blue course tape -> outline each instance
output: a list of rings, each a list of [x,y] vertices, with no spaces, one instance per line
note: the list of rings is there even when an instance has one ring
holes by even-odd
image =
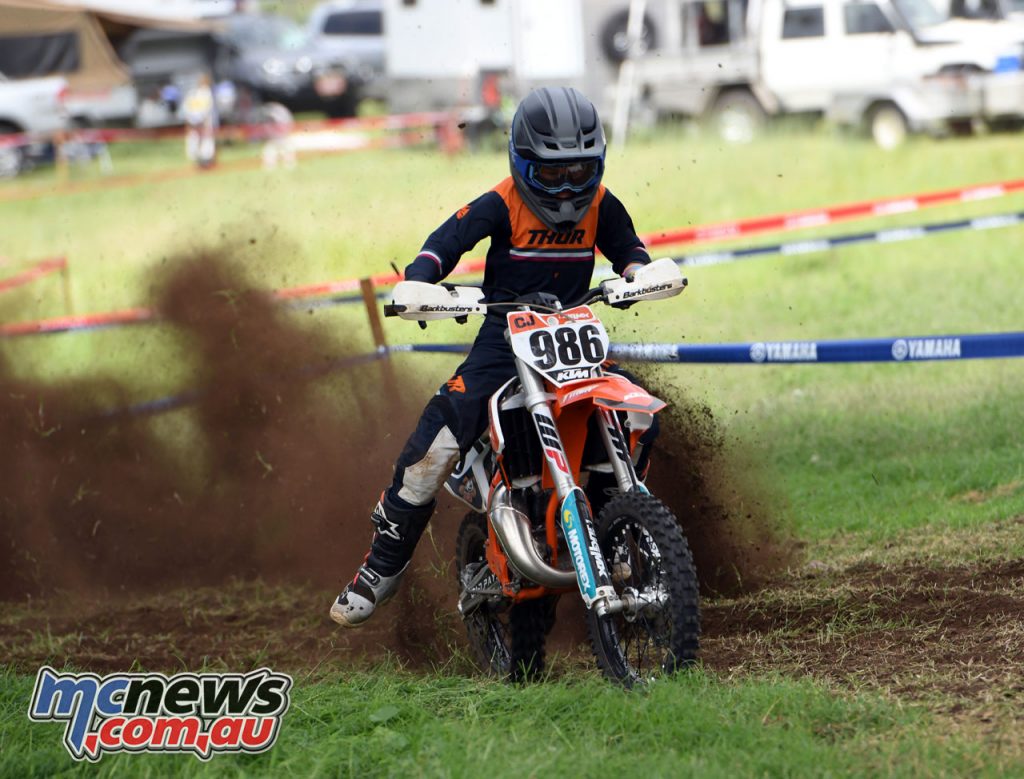
[[[611,356],[619,359],[646,362],[773,364],[784,363],[903,362],[1024,357],[1024,332],[1010,333],[816,341],[759,342],[749,343],[696,345],[672,344],[612,344],[610,351]]]
[[[119,408],[109,409],[99,413],[87,420],[110,420],[123,417],[134,417],[158,414],[184,407],[193,404],[203,396],[199,390],[189,390],[176,395],[163,397]],[[303,368],[298,374],[306,377],[325,375],[334,371],[370,362],[384,357],[386,353],[382,348],[375,352],[327,361],[321,364]]]
[[[816,341],[761,342],[726,344],[611,344],[609,354],[612,358],[636,362],[780,364],[858,362],[919,362],[924,361],[1024,357],[1024,332],[1004,333]],[[393,352],[468,353],[471,344],[415,344],[388,347]]]
[[[677,256],[672,259],[684,267],[696,267],[720,264],[740,260],[780,254],[786,256],[826,251],[838,247],[864,243],[891,243],[922,238],[943,233],[967,229],[978,231],[1020,225],[1024,220],[1024,211],[967,219],[894,228],[883,230],[848,234],[827,238],[803,240],[730,250]]]
[[[729,344],[610,344],[610,356],[624,361],[662,363],[712,363],[781,364],[858,362],[919,362],[924,361],[1024,357],[1024,332],[1007,333],[819,341],[762,342]],[[433,353],[464,354],[470,351],[472,344],[400,344],[363,355],[343,358],[303,370],[302,375],[319,375],[379,359],[387,353]],[[94,419],[108,419],[158,414],[192,404],[202,396],[194,390],[99,413]]]
[[[387,347],[390,352],[416,352],[439,353],[468,353],[471,348],[472,344],[402,344]]]
[[[339,305],[359,303],[363,302],[363,298],[361,294],[357,293],[356,294],[346,293],[323,298],[302,298],[289,300],[283,304],[285,307],[304,310]],[[390,299],[390,293],[380,292],[374,296],[380,300]]]
[[[149,401],[141,402],[124,408],[109,410],[97,416],[103,418],[111,418],[119,416],[143,416],[167,412],[194,403],[202,395],[197,391],[188,391],[179,395],[173,396],[167,396]]]
[[[777,255],[789,256],[827,251],[831,249],[863,243],[878,243],[885,244],[917,239],[949,232],[968,229],[977,231],[1014,226],[1024,223],[1024,211],[966,219],[900,227],[883,230],[847,234],[826,238],[802,240],[721,251],[682,255],[671,257],[678,264],[685,267],[697,267],[714,265],[747,259]],[[294,300],[287,303],[289,307],[309,309],[362,302],[362,295],[358,293],[350,293],[324,298]],[[389,299],[389,293],[376,293],[377,299]]]

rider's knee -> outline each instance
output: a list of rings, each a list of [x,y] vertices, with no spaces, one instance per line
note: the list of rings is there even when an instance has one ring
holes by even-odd
[[[402,463],[396,475],[394,495],[410,506],[422,506],[431,502],[457,464],[461,456],[459,445],[455,435],[448,426],[444,425],[436,433],[419,458],[412,462]]]

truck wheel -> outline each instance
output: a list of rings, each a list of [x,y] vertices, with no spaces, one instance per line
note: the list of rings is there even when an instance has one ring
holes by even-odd
[[[1018,132],[1024,129],[1024,120],[1017,118],[1012,118],[1006,117],[986,120],[985,125],[989,132],[995,133]]]
[[[904,142],[909,132],[907,120],[902,111],[895,105],[891,103],[886,103],[874,107],[869,113],[867,120],[867,126],[872,138],[879,147],[885,150],[890,150],[896,148]]]
[[[324,112],[331,118],[351,118],[356,116],[358,112],[358,107],[361,97],[357,88],[351,85],[343,94],[324,104]]]
[[[950,120],[948,124],[951,135],[955,137],[971,137],[974,133],[974,122],[969,119],[960,119]]]
[[[21,170],[23,162],[23,153],[21,147],[17,146],[0,145],[0,179],[13,178],[17,176]],[[0,122],[0,136],[18,134],[21,130],[14,125],[4,122]]]
[[[629,13],[628,9],[624,9],[611,15],[603,25],[600,37],[601,49],[608,60],[617,65],[626,59],[628,51],[628,41],[627,30]],[[657,39],[654,25],[650,17],[645,14],[643,20],[640,39],[636,56],[641,55],[657,47]]]
[[[634,101],[631,107],[630,123],[633,128],[650,130],[656,126],[660,118],[659,109],[652,99],[650,87],[645,86],[640,91],[639,97]]]
[[[748,91],[740,89],[728,91],[721,94],[712,107],[709,118],[709,126],[717,136],[728,143],[749,143],[762,132],[767,120],[766,113],[754,95]]]

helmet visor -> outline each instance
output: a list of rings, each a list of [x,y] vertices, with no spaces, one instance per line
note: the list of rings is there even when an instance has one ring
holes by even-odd
[[[574,192],[581,192],[592,186],[599,177],[601,172],[601,159],[596,159],[557,164],[533,162],[529,164],[527,175],[528,182],[535,187],[549,193],[554,194],[568,189]]]

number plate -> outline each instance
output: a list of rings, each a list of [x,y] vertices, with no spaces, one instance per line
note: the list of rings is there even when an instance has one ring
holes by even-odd
[[[581,306],[556,314],[546,314],[534,312],[515,312],[507,315],[513,353],[557,386],[595,376],[607,356],[609,340],[604,327],[588,306]]]
[[[341,96],[345,92],[347,85],[347,81],[344,75],[337,73],[326,73],[317,77],[314,82],[314,86],[315,90],[320,97],[328,98]]]

